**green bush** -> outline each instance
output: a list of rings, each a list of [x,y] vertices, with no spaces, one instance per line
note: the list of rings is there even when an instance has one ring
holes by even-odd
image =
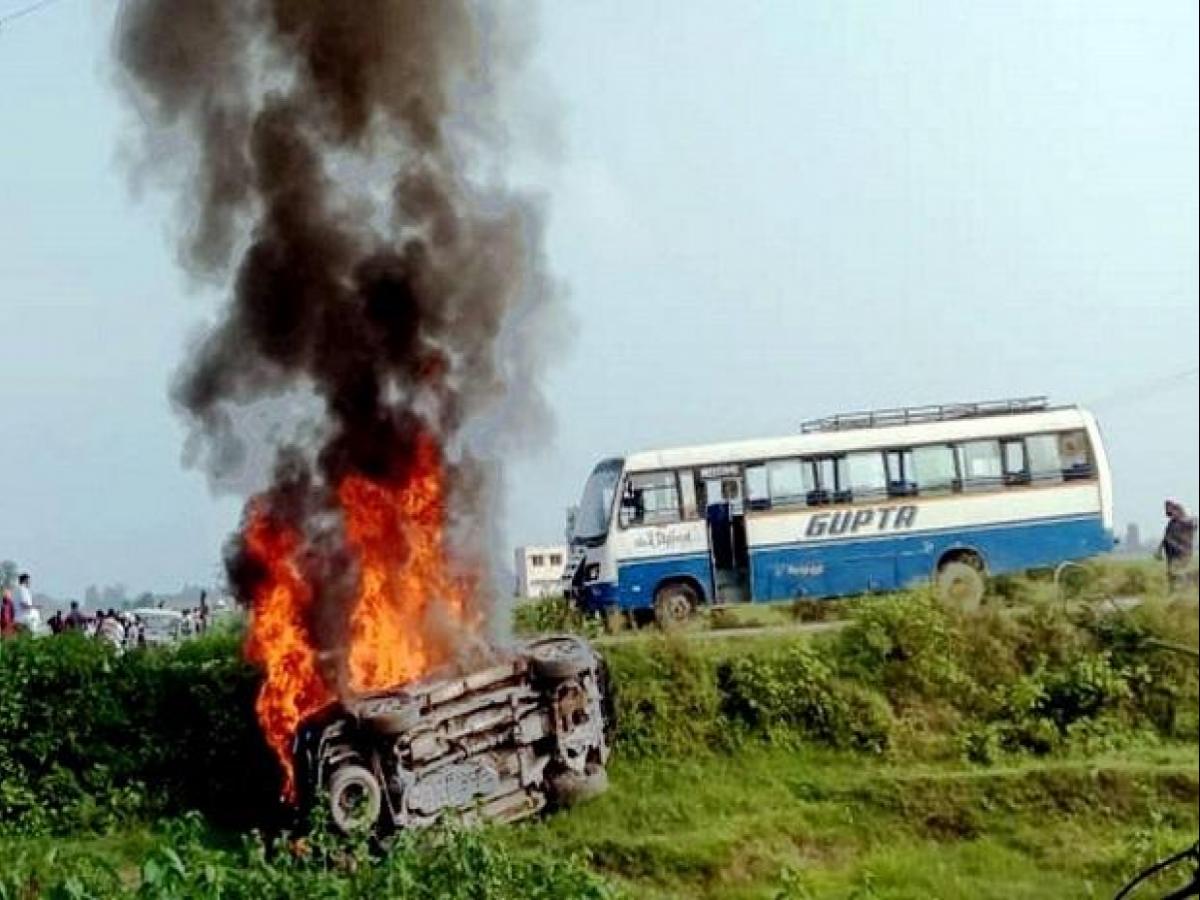
[[[729,737],[721,722],[721,698],[713,662],[678,636],[651,640],[643,645],[629,645],[610,648],[606,654],[611,671],[617,711],[617,744],[623,754],[683,754],[726,746]]]
[[[118,822],[164,811],[200,808],[230,822],[260,822],[275,803],[279,787],[278,767],[263,742],[252,712],[258,677],[241,659],[235,637],[196,639],[177,650],[148,650],[116,655],[107,644],[72,634],[49,640],[7,640],[0,649],[0,828],[40,830],[67,828],[105,830]]]
[[[513,610],[513,626],[516,633],[522,635],[532,635],[554,633],[574,633],[594,636],[602,630],[598,620],[584,616],[577,606],[565,597],[552,597],[550,598],[528,599],[518,600]]]
[[[737,650],[724,657],[677,637],[612,648],[607,654],[612,668],[618,715],[617,746],[621,755],[684,755],[706,750],[729,751],[746,738],[806,742],[876,751],[886,748],[893,717],[886,699],[876,690],[837,676],[834,658],[823,645],[815,647],[806,644]]]
[[[878,751],[887,747],[891,718],[890,709],[879,695],[854,684],[837,679],[829,656],[808,645],[799,644],[774,653],[745,655],[730,660],[721,667],[719,674],[725,716],[767,736],[777,737],[793,735],[839,747],[849,747]]]
[[[1080,719],[1094,718],[1105,710],[1114,708],[1131,694],[1129,682],[1132,672],[1114,669],[1106,652],[1079,657],[1063,668],[1042,673],[1042,691],[1034,711],[1035,715],[1044,716],[1054,723],[1061,733]]]
[[[1054,583],[1052,570],[1036,570],[1024,573],[993,576],[988,581],[988,599],[990,604],[993,600],[1010,605],[1034,603],[1055,599],[1057,595],[1057,589]]]
[[[979,711],[966,723],[959,736],[965,757],[978,762],[992,762],[1003,752],[1051,753],[1073,745],[1093,745],[1097,738],[1126,731],[1137,723],[1119,716],[1120,708],[1130,695],[1130,673],[1114,668],[1106,652],[1097,652],[1080,656],[1069,663],[1055,668],[1038,667],[1008,683],[997,685],[992,693],[990,706]]]
[[[168,825],[166,836],[145,855],[135,879],[122,878],[100,859],[84,855],[65,855],[53,850],[41,856],[27,854],[8,861],[0,873],[0,900],[41,896],[56,898],[137,898],[141,900],[289,900],[296,897],[339,898],[382,897],[418,900],[550,900],[555,897],[600,900],[617,896],[616,891],[574,859],[513,848],[494,839],[488,832],[457,832],[445,829],[403,836],[385,855],[373,854],[364,844],[351,844],[321,832],[299,841],[283,837],[268,844],[254,834],[233,850],[206,845],[202,823],[193,816]]]
[[[1107,597],[1165,597],[1168,593],[1165,567],[1163,563],[1147,559],[1143,560],[1118,563],[1095,563],[1099,568],[1099,580],[1101,588]]]
[[[1119,560],[1100,558],[1081,563],[1066,565],[1060,571],[1045,569],[995,576],[989,579],[989,597],[1010,604],[1026,604],[1069,601],[1095,602],[1117,597],[1160,597],[1166,594],[1166,578],[1162,564],[1147,560]]]
[[[820,622],[846,618],[862,601],[856,598],[836,599],[824,599],[798,598],[792,602],[788,610],[792,619],[798,622]]]
[[[746,740],[791,741],[931,757],[959,753],[985,763],[1007,753],[1051,753],[1077,746],[1106,746],[1140,734],[1195,740],[1198,716],[1196,660],[1164,647],[1197,645],[1196,603],[1149,601],[1128,612],[1114,612],[1108,603],[1067,613],[1059,603],[1036,603],[1013,613],[988,612],[967,617],[948,612],[927,593],[913,593],[858,603],[853,622],[834,636],[706,643],[678,636],[633,641],[607,648],[618,714],[616,752],[624,757],[730,751]],[[70,635],[50,640],[12,640],[0,645],[0,828],[27,832],[104,831],[131,819],[195,809],[234,826],[279,824],[279,772],[252,715],[259,675],[242,660],[236,635],[209,636],[174,649],[114,654],[105,644]]]
[[[1114,667],[1128,674],[1129,706],[1156,730],[1169,737],[1196,739],[1198,731],[1198,697],[1200,693],[1200,677],[1194,655],[1182,648],[1195,648],[1200,637],[1200,618],[1195,600],[1151,599],[1133,609],[1115,614],[1096,609],[1086,612],[1081,620],[1082,627],[1109,653]]]
[[[946,611],[930,592],[915,592],[882,599],[861,606],[852,624],[840,633],[834,650],[840,671],[845,675],[882,690],[895,705],[914,697],[957,696],[973,688],[962,670],[963,651],[961,621]]]
[[[1194,656],[1153,650],[1154,641],[1196,646],[1196,603],[1148,601],[1125,613],[1106,603],[1069,614],[1058,602],[1034,602],[1017,615],[991,610],[967,618],[947,611],[930,596],[918,593],[863,606],[854,624],[840,633],[834,649],[839,662],[838,674],[884,692],[900,720],[892,733],[902,735],[918,734],[929,719],[954,726],[958,746],[969,758],[987,762],[1006,752],[1048,753],[1080,745],[1094,746],[1148,733],[1195,739],[1197,683]]]

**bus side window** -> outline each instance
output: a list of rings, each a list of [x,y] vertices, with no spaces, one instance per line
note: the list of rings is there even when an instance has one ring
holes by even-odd
[[[998,440],[980,440],[963,443],[957,446],[963,489],[968,491],[991,490],[1000,486],[1003,482],[1000,444]]]
[[[632,476],[623,483],[619,504],[618,515],[618,522],[621,527],[625,528],[641,522],[644,514],[643,495],[641,491],[635,487]]]
[[[1003,464],[1003,479],[1005,485],[1021,485],[1028,484],[1030,480],[1028,468],[1025,443],[1022,438],[1004,440],[1001,444]]]
[[[909,449],[898,449],[886,451],[887,473],[887,492],[889,497],[900,497],[913,496],[918,493],[918,485],[915,479],[915,472],[913,460],[913,451]]]
[[[1093,477],[1094,471],[1091,460],[1089,444],[1086,432],[1079,430],[1059,434],[1059,448],[1062,466],[1062,473],[1064,480],[1079,480]]]
[[[1059,448],[1059,436],[1055,434],[1035,434],[1025,438],[1030,478],[1033,482],[1050,483],[1063,481],[1063,464]]]
[[[682,508],[682,519],[691,520],[698,518],[703,507],[697,505],[697,483],[694,471],[690,469],[680,469],[677,474],[679,483]]]
[[[746,466],[744,470],[746,497],[748,509],[753,511],[770,509],[771,503],[768,488],[768,481],[766,465],[760,463]]]
[[[867,500],[888,495],[888,482],[883,452],[878,451],[848,453],[845,458],[845,474],[844,485],[848,494],[844,502]]]
[[[961,489],[953,448],[949,444],[917,446],[912,451],[912,466],[909,477],[915,481],[917,491],[925,495],[951,493]]]
[[[772,507],[805,506],[807,493],[816,486],[811,480],[811,465],[798,459],[774,460],[767,465],[768,481],[768,491]]]
[[[640,524],[655,525],[668,524],[680,521],[679,491],[675,471],[636,473],[629,476],[621,503],[621,524],[626,527]]]
[[[807,505],[812,506],[827,505],[835,501],[835,496],[837,492],[836,459],[831,457],[804,459],[803,464],[807,470],[807,479],[808,490],[805,497]]]
[[[849,480],[847,470],[847,461],[845,455],[829,458],[829,468],[832,472],[832,477],[827,480],[823,471],[822,476],[822,487],[832,491],[832,501],[837,504],[853,502],[853,495],[849,485]]]

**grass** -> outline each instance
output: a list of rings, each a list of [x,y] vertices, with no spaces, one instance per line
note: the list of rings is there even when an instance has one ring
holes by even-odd
[[[734,756],[704,755],[685,762],[616,763],[612,791],[589,806],[513,831],[507,838],[567,853],[580,853],[639,897],[771,898],[776,897],[1109,897],[1127,874],[1155,854],[1189,844],[1196,832],[1196,747],[1146,748],[1123,756],[1027,762],[998,769],[956,765],[900,767],[847,754],[757,749]]]
[[[1154,559],[1101,557],[1065,567],[1058,577],[1051,568],[989,578],[986,602],[1003,608],[1022,607],[1050,602],[1094,603],[1115,598],[1165,598],[1169,594],[1164,564]],[[806,623],[848,620],[864,603],[887,602],[888,594],[839,598],[787,600],[764,603],[733,604],[714,608],[702,607],[693,620],[681,629],[685,633],[785,626]],[[659,630],[651,623],[635,629],[628,615],[612,617],[605,621],[581,616],[563,598],[521,598],[516,602],[515,633],[528,635],[556,631],[574,631],[596,638],[607,628],[627,637],[651,635]]]
[[[610,792],[593,802],[549,818],[488,833],[499,844],[563,857],[578,856],[632,897],[761,898],[1073,898],[1108,897],[1137,868],[1196,839],[1197,746],[1140,747],[1125,754],[1021,762],[988,768],[955,764],[901,765],[844,752],[753,747],[737,755],[700,754],[688,759],[615,760]],[[101,856],[131,880],[154,835],[145,828],[112,835],[68,840],[10,839],[0,840],[0,860],[20,851],[80,849]],[[230,836],[214,831],[205,839],[216,846],[228,843]]]
[[[1001,584],[1006,611],[963,618],[923,595],[851,601],[856,621],[838,634],[807,635],[784,629],[741,635],[733,623],[702,642],[648,634],[607,648],[621,715],[609,793],[590,804],[518,826],[487,829],[477,843],[426,868],[395,854],[318,891],[319,872],[277,873],[286,895],[361,896],[369,884],[358,876],[384,866],[439,878],[462,887],[457,897],[501,884],[489,897],[609,895],[593,881],[596,875],[629,897],[768,898],[1108,898],[1135,870],[1196,840],[1198,788],[1194,667],[1172,655],[1142,647],[1149,634],[1194,647],[1197,624],[1195,601],[1163,601],[1149,570],[1111,569],[1105,564],[1071,587],[1070,611],[1046,595],[1047,580],[1035,575]],[[147,865],[178,839],[177,823],[115,819],[112,833],[47,837],[0,836],[0,900],[34,893],[4,894],[4,864],[54,853],[96,856],[134,891]],[[192,868],[210,857],[225,872],[251,872],[258,863],[237,851],[243,835],[196,820],[199,845],[182,854]],[[1149,600],[1134,610],[1097,619],[1084,608],[1097,596],[1128,595],[1131,585]],[[142,897],[229,897],[230,893],[145,893]],[[756,609],[792,622],[801,616],[782,606]]]

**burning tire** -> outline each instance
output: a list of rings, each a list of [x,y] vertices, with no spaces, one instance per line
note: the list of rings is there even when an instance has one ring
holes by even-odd
[[[569,635],[535,641],[502,661],[453,677],[433,678],[337,704],[302,723],[293,748],[302,810],[328,802],[330,818],[338,829],[348,834],[372,831],[381,837],[396,831],[427,826],[450,813],[466,821],[511,821],[531,815],[549,806],[567,807],[603,792],[607,786],[606,766],[613,723],[607,673],[601,657],[584,641]]]

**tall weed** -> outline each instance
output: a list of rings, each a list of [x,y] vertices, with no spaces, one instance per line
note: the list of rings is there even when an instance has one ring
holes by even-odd
[[[447,829],[406,835],[385,853],[373,853],[364,843],[350,843],[321,831],[302,839],[285,836],[269,842],[253,833],[234,849],[218,849],[205,840],[204,824],[193,815],[167,825],[165,836],[145,854],[134,879],[123,878],[97,857],[51,851],[40,856],[25,854],[9,862],[0,873],[0,900],[44,896],[52,898],[124,898],[142,900],[266,900],[306,897],[338,900],[342,898],[385,897],[409,900],[550,900],[556,898],[603,900],[618,897],[617,891],[575,859],[558,857],[543,851],[517,849],[496,840],[489,832],[463,832]]]

